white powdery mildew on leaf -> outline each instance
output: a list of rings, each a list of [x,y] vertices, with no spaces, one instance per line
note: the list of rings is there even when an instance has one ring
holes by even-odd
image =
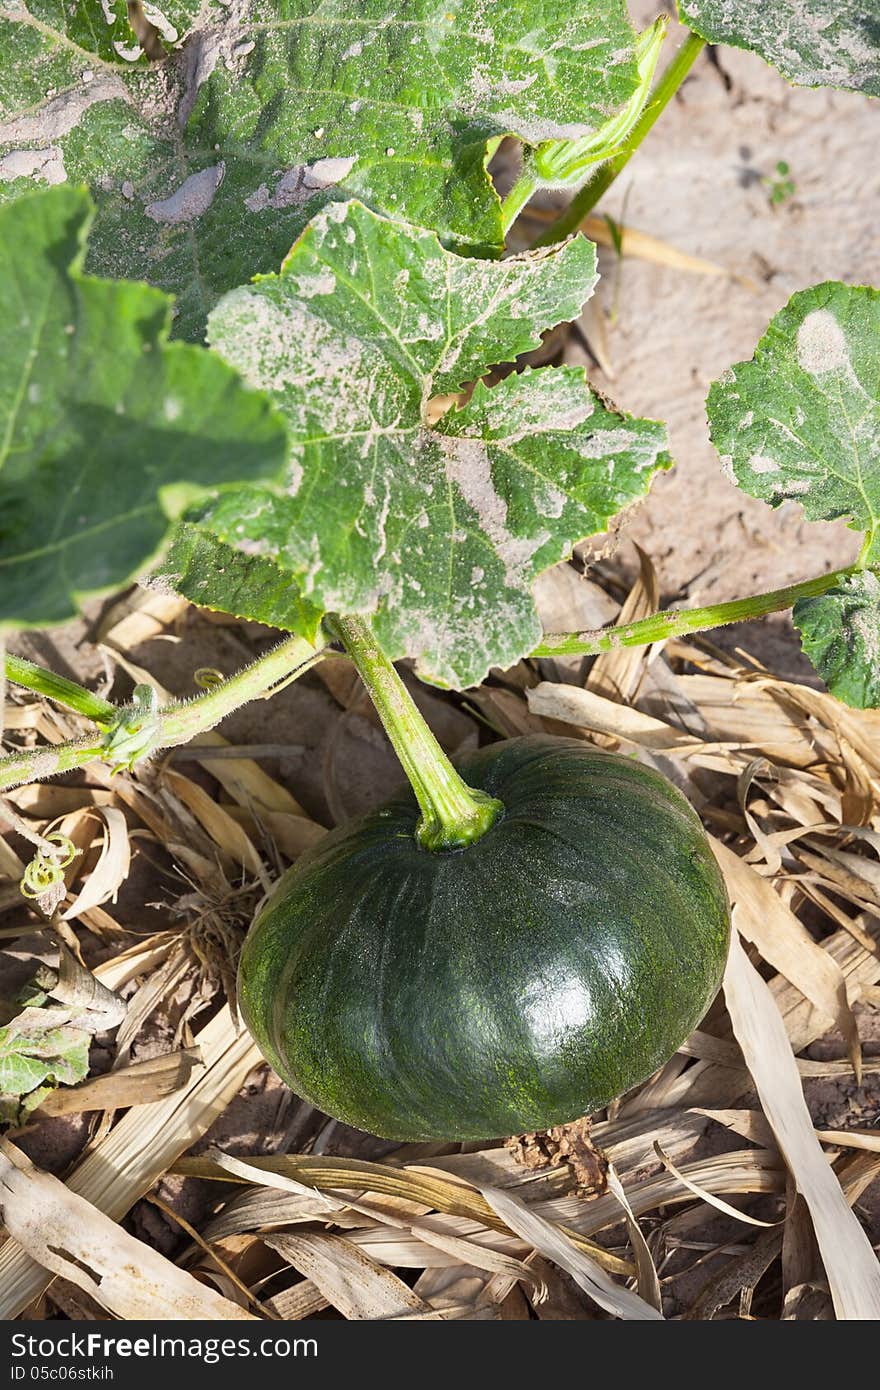
[[[513,110],[498,110],[493,112],[494,123],[499,132],[517,128],[520,138],[529,145],[536,146],[548,141],[561,140],[575,140],[593,133],[594,127],[582,122],[559,122],[548,119],[540,120],[518,117]]]
[[[191,175],[168,197],[146,205],[144,211],[153,221],[174,226],[191,222],[203,216],[210,207],[225,175],[225,163],[221,161],[218,165],[208,167]]]
[[[227,296],[223,303],[222,348],[224,355],[250,385],[268,391],[282,403],[296,435],[309,433],[312,414],[319,418],[327,434],[363,431],[372,423],[368,395],[364,394],[359,412],[353,412],[352,402],[357,383],[370,380],[364,361],[364,345],[358,338],[338,332],[310,313],[305,305],[292,298],[276,299],[243,287]]]
[[[546,431],[548,416],[548,400],[544,391],[533,394],[524,390],[513,409],[509,400],[496,400],[490,395],[485,400],[480,428],[489,432],[496,443],[510,447],[538,430]],[[555,430],[564,433],[576,430],[592,417],[596,408],[596,399],[586,390],[579,399],[573,401],[569,390],[560,391],[559,408],[551,414]],[[634,434],[623,429],[609,430],[595,429],[582,440],[581,453],[583,457],[602,457],[609,453],[622,453],[634,443]],[[559,386],[565,385],[560,377]]]
[[[336,286],[336,276],[330,271],[323,271],[316,274],[305,274],[295,278],[296,288],[301,299],[309,299],[319,296],[332,295]]]
[[[880,292],[828,282],[794,294],[787,306],[774,317],[752,360],[738,364],[711,387],[707,404],[712,439],[741,489],[777,507],[787,500],[800,501],[809,520],[847,519],[853,528],[867,533],[866,560],[880,559],[880,391],[876,369],[876,344],[880,330]]]
[[[408,1],[405,7],[376,0],[168,0],[146,10],[168,49],[165,60],[149,63],[139,51],[119,0],[33,1],[33,8],[7,0],[0,19],[0,160],[16,150],[58,148],[60,157],[0,165],[5,182],[66,176],[89,186],[99,206],[89,255],[95,272],[149,278],[179,298],[174,329],[182,337],[201,338],[208,313],[224,292],[278,266],[314,211],[338,188],[394,218],[438,230],[444,243],[475,255],[502,255],[504,239],[499,203],[483,163],[488,139],[512,133],[532,141],[590,131],[630,100],[638,81],[633,29],[621,0],[508,0],[502,15],[496,0]],[[206,159],[227,173],[209,201],[207,177],[188,190],[187,179],[203,174]],[[122,186],[144,191],[143,197],[122,194]]]
[[[507,503],[498,495],[493,484],[491,462],[486,444],[478,440],[460,437],[442,439],[446,477],[458,490],[462,498],[476,514],[481,528],[487,535],[504,567],[505,582],[512,587],[521,587],[529,578],[529,564],[537,550],[551,537],[545,529],[527,537],[514,537],[507,529]],[[564,494],[557,493],[560,503],[558,510],[544,515],[561,515],[565,500]]]
[[[590,433],[589,439],[585,441],[584,448],[585,457],[594,458],[603,458],[610,457],[629,451],[636,442],[636,436],[631,432],[626,430],[616,431],[597,429]]]
[[[323,158],[307,165],[296,165],[284,171],[271,194],[267,184],[263,183],[245,199],[245,205],[250,212],[261,212],[268,207],[276,210],[289,207],[302,207],[317,194],[342,183],[351,172],[357,160],[357,156]]]
[[[280,273],[226,295],[208,322],[211,342],[251,383],[269,391],[288,422],[292,459],[284,496],[252,489],[220,498],[199,523],[226,546],[270,539],[267,555],[313,601],[334,612],[375,612],[378,635],[393,653],[416,656],[421,674],[445,685],[473,685],[494,664],[513,662],[537,641],[539,625],[530,589],[533,578],[647,489],[649,472],[665,464],[663,428],[608,412],[590,392],[582,369],[564,368],[514,374],[489,390],[478,381],[490,366],[533,348],[559,315],[576,315],[595,282],[594,250],[579,238],[549,256],[512,258],[504,262],[463,260],[442,249],[434,235],[376,216],[357,202],[327,204],[294,246]],[[239,572],[234,599],[239,616],[262,616],[258,577],[249,601]],[[223,579],[215,592],[200,591],[196,600],[223,607]],[[459,384],[478,382],[463,406],[457,395]]]
[[[535,499],[535,508],[538,514],[549,519],[557,519],[562,516],[565,507],[568,500],[564,492],[547,483],[536,488]]]
[[[880,42],[876,11],[868,0],[761,0],[677,0],[683,21],[712,43],[727,43],[754,51],[798,85],[810,87],[833,86],[880,96]]]
[[[760,454],[752,454],[748,460],[747,466],[753,473],[760,474],[765,474],[780,472],[780,465],[776,460]]]
[[[862,577],[862,583],[867,602],[866,606],[857,610],[852,616],[852,625],[863,647],[866,663],[880,674],[880,580],[874,572],[866,571]]]
[[[259,556],[266,555],[270,550],[270,544],[266,538],[256,538],[240,537],[237,542],[237,548],[242,554],[252,556]]]
[[[808,314],[800,324],[797,334],[797,356],[799,365],[812,375],[820,375],[828,372],[845,370],[851,367],[849,351],[844,333],[836,318],[828,310],[818,309]]]
[[[724,476],[729,482],[735,486],[737,485],[737,478],[733,466],[733,457],[729,454],[721,454],[719,457],[719,462]]]
[[[863,570],[850,575],[819,597],[799,601],[795,606],[793,617],[801,636],[803,647],[832,692],[840,699],[858,708],[872,708],[880,705],[880,578],[875,571]]]

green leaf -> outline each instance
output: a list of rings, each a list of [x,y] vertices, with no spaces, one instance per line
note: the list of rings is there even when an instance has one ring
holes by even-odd
[[[244,387],[234,371],[216,355],[196,346],[166,343],[171,306],[167,296],[142,284],[104,281],[83,275],[80,266],[91,209],[86,191],[63,186],[33,194],[0,208],[0,628],[62,622],[75,615],[81,598],[117,587],[154,560],[165,544],[172,522],[208,489],[250,478],[274,479],[284,470],[286,447],[284,425],[265,398]]]
[[[436,229],[445,243],[480,255],[499,254],[503,243],[500,205],[485,171],[487,141],[511,132],[536,145],[549,138],[576,138],[598,128],[630,98],[637,86],[634,35],[622,0],[412,0],[397,6],[381,0],[207,0],[181,46],[159,65],[113,60],[122,7],[112,0],[113,28],[102,27],[104,1],[30,0],[0,8],[0,188],[14,195],[35,178],[55,183],[67,178],[89,184],[99,207],[88,269],[116,276],[143,276],[179,296],[177,334],[199,336],[207,313],[222,293],[261,271],[274,270],[311,214],[327,196],[355,196],[387,214]],[[194,2],[173,7],[181,31]]]
[[[271,558],[260,554],[261,543],[241,540],[242,550],[225,543],[210,530],[210,518],[216,505],[208,503],[204,508],[191,509],[187,520],[178,524],[161,568],[163,584],[197,605],[292,631],[313,642],[316,637],[323,617],[323,610],[304,599],[290,571]],[[205,517],[206,527],[199,526],[200,517]]]
[[[799,502],[810,520],[846,519],[852,528],[866,533],[861,561],[869,565],[880,565],[880,381],[877,344],[880,339],[880,291],[828,282],[795,294],[771,322],[751,361],[737,364],[710,388],[707,406],[712,439],[733,479],[744,491],[776,507],[787,501]]]
[[[20,1124],[29,1112],[41,1103],[48,1090],[59,1084],[72,1085],[84,1079],[89,1070],[89,1050],[91,1039],[89,1033],[59,1020],[67,1017],[67,1010],[29,1007],[25,1009],[7,1025],[0,1028],[0,1118]]]
[[[828,86],[848,89],[875,96],[880,95],[880,17],[871,0],[677,0],[681,21],[711,43],[723,43],[754,51],[796,85],[808,87]]]
[[[126,0],[75,0],[71,3],[61,3],[57,0],[27,0],[24,5],[11,0],[0,12],[0,16],[10,26],[13,22],[20,27],[19,43],[25,43],[30,30],[34,66],[50,58],[62,65],[77,53],[96,58],[107,64],[117,63],[126,66],[146,60],[130,24]],[[165,42],[174,43],[184,34],[199,11],[201,0],[159,0],[159,4],[147,6],[154,25]],[[35,73],[18,72],[18,81],[34,80]],[[13,76],[10,62],[8,80]],[[40,100],[45,93],[38,91],[37,95]]]
[[[875,708],[880,706],[880,577],[870,569],[853,574],[821,596],[799,600],[794,607],[793,620],[800,632],[803,648],[832,693],[839,699],[856,708]]]
[[[288,422],[292,444],[291,475],[282,496],[255,487],[230,492],[200,514],[199,528],[289,574],[310,604],[323,611],[377,613],[375,627],[388,651],[417,657],[420,674],[438,684],[463,687],[480,681],[493,664],[509,665],[537,644],[541,631],[530,590],[533,579],[647,490],[655,468],[668,466],[662,425],[615,414],[591,393],[581,368],[543,369],[510,376],[489,390],[480,382],[461,409],[442,399],[539,344],[541,331],[577,315],[596,282],[593,244],[578,237],[555,252],[491,261],[464,260],[442,249],[435,235],[378,217],[358,203],[333,203],[316,216],[278,274],[231,292],[212,314],[208,330],[215,347],[253,384],[270,391]],[[264,575],[255,569],[252,586],[237,581],[236,611],[252,617],[265,613]],[[219,562],[204,567],[201,603],[224,607],[226,580]]]

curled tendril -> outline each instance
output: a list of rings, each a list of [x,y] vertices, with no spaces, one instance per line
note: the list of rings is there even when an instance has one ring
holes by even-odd
[[[62,869],[69,867],[78,852],[74,843],[70,838],[59,831],[52,831],[44,837],[47,842],[58,846],[57,861]]]
[[[200,688],[206,690],[210,690],[215,688],[224,682],[225,678],[221,672],[215,668],[205,667],[200,667],[195,670],[193,677],[194,683]]]
[[[58,848],[47,852],[41,848],[25,868],[20,884],[20,891],[24,897],[32,900],[40,898],[49,890],[63,881],[63,870],[70,865],[78,852],[73,842],[60,832],[51,832],[44,837],[44,843]]]

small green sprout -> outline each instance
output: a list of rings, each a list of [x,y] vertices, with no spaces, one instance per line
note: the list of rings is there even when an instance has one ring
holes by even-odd
[[[763,177],[762,184],[767,188],[769,201],[773,208],[778,207],[793,195],[796,190],[796,184],[790,176],[790,165],[784,160],[778,160],[775,166],[774,175]]]

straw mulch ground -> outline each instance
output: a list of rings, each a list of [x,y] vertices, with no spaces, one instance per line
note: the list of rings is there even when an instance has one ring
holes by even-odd
[[[692,639],[597,658],[522,663],[460,697],[420,691],[426,713],[449,751],[535,729],[575,736],[654,765],[686,792],[704,819],[728,882],[738,940],[721,994],[702,1025],[660,1072],[591,1121],[501,1144],[393,1147],[337,1125],[296,1099],[268,1071],[230,1008],[236,953],[255,907],[280,870],[337,821],[380,799],[400,776],[346,661],[330,658],[272,702],[253,706],[191,747],[114,776],[99,768],[9,796],[34,829],[60,828],[79,846],[62,912],[69,976],[79,955],[103,987],[90,998],[94,1036],[88,1080],[54,1090],[0,1149],[7,1242],[0,1250],[0,1316],[517,1319],[634,1317],[808,1319],[870,1315],[880,1222],[880,714],[848,711],[816,688],[779,679],[745,654]],[[140,678],[189,695],[198,661],[230,671],[270,643],[265,629],[222,623],[140,589],[107,614],[75,657],[121,699]],[[658,606],[657,579],[647,559],[628,594],[608,564],[585,577],[569,564],[541,582],[541,603],[548,628],[630,620]],[[17,893],[27,845],[11,831],[0,842],[3,978],[21,982],[39,961],[56,962],[58,947]],[[82,732],[82,723],[30,695],[7,691],[6,739],[56,742]]]

